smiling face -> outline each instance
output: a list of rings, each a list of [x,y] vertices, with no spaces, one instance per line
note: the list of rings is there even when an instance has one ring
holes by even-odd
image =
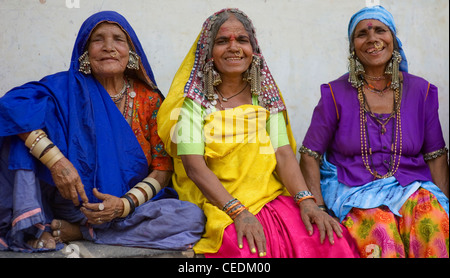
[[[118,25],[110,23],[101,23],[95,28],[90,37],[88,49],[91,66],[93,75],[102,78],[108,78],[118,76],[122,76],[126,68],[129,57],[129,47],[126,34],[124,32]]]
[[[226,76],[233,76],[240,75],[246,71],[250,66],[253,56],[253,50],[249,35],[245,29],[244,26],[235,16],[231,15],[229,19],[223,23],[218,32],[214,41],[214,44],[212,52],[212,56],[214,59],[214,65],[220,74]]]
[[[371,19],[367,19],[359,22],[355,28],[353,38],[353,42],[356,55],[364,66],[365,69],[370,71],[372,69],[379,68],[384,70],[384,68],[391,58],[394,48],[394,39],[389,27],[377,20]]]

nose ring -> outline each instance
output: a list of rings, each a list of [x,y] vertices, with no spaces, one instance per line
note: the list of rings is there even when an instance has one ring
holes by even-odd
[[[119,52],[115,51],[110,54],[112,58],[113,57],[116,57],[118,53]]]
[[[235,56],[240,58],[243,57],[243,49],[241,48],[240,47],[238,52],[235,52]]]
[[[377,48],[375,49],[379,51],[380,50],[383,48],[384,44],[381,40],[381,42],[377,41],[375,42],[374,43],[374,47]]]

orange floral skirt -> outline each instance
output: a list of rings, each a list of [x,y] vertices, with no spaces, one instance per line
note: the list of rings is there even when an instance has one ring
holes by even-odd
[[[399,212],[403,217],[395,216],[387,207],[383,206],[371,209],[363,209],[353,208],[343,221],[343,225],[345,226],[356,241],[361,257],[406,258],[404,257],[417,258],[449,258],[449,218],[445,211],[434,196],[427,190],[420,188],[406,201]]]

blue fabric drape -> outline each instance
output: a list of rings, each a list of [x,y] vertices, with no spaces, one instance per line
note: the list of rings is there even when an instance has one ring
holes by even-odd
[[[90,202],[97,202],[92,193],[92,188],[98,188],[100,192],[120,196],[148,174],[148,165],[144,154],[134,134],[106,91],[98,81],[90,75],[86,75],[78,71],[79,65],[78,59],[83,53],[92,30],[100,23],[105,21],[118,23],[128,35],[134,49],[141,58],[141,75],[145,82],[156,89],[156,84],[152,71],[138,38],[129,24],[120,14],[110,11],[104,11],[89,17],[82,25],[75,42],[69,70],[48,76],[37,82],[31,82],[11,90],[0,99],[0,136],[9,136],[38,129],[42,129],[47,132],[48,136],[77,169],[84,185]],[[49,171],[32,157],[22,141],[15,138],[12,141],[8,167],[10,170],[23,169],[34,170],[39,178],[50,184],[53,184]]]

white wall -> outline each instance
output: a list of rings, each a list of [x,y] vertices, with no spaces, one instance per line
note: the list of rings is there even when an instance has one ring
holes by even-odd
[[[167,94],[173,77],[199,32],[204,21],[211,14],[225,7],[237,7],[250,16],[257,30],[257,36],[266,60],[286,100],[297,144],[301,144],[311,118],[312,112],[319,98],[319,86],[338,77],[346,72],[348,51],[347,30],[348,21],[354,13],[365,6],[365,0],[150,0],[0,0],[0,96],[12,88],[32,80],[38,80],[46,75],[68,69],[74,42],[79,28],[84,20],[93,13],[103,10],[114,10],[125,16],[135,30],[147,54],[158,84],[163,94]],[[409,63],[409,72],[424,77],[437,86],[440,92],[440,117],[446,142],[449,147],[449,0],[381,0],[381,4],[389,10],[395,18],[399,37],[402,41]],[[76,6],[70,9],[68,3]]]

